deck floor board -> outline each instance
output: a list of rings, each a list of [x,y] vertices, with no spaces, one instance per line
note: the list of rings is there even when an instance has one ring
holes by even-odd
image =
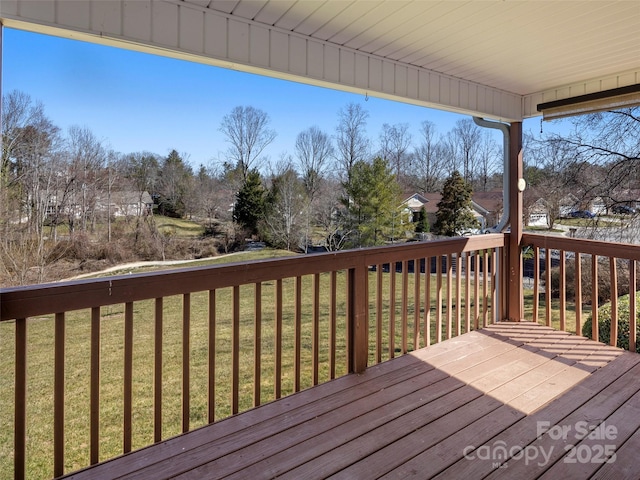
[[[498,324],[451,339],[374,366],[359,375],[349,375],[259,407],[146,448],[69,475],[68,479],[191,479],[334,478],[338,479],[407,478],[640,478],[637,455],[640,444],[640,356],[544,326],[524,322]],[[594,428],[603,423],[608,428],[608,439],[578,431],[579,426]],[[575,444],[582,456],[573,464],[569,446]],[[591,461],[608,444],[608,454],[587,463],[586,454]],[[517,453],[538,454],[537,460]],[[569,432],[563,437],[555,434],[563,428]],[[508,451],[503,459],[499,445]]]

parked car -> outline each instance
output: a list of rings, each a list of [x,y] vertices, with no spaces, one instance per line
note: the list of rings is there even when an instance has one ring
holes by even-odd
[[[611,209],[612,213],[617,214],[632,215],[638,212],[637,211],[636,209],[626,205],[614,205]]]
[[[594,218],[595,214],[587,210],[576,210],[571,212],[570,211],[569,217],[574,218]]]

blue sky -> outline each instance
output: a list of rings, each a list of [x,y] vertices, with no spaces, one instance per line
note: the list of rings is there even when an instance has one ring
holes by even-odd
[[[266,153],[271,160],[277,160],[285,152],[293,155],[296,134],[315,124],[328,134],[334,135],[339,110],[351,102],[361,103],[369,113],[368,127],[370,139],[377,141],[383,124],[409,123],[414,143],[419,141],[418,130],[422,121],[428,120],[436,124],[438,133],[446,134],[463,115],[415,106],[331,90],[163,57],[5,28],[3,46],[3,93],[17,89],[29,94],[34,101],[42,101],[48,118],[64,130],[73,125],[87,127],[113,150],[123,153],[150,151],[164,156],[172,149],[188,155],[189,162],[195,167],[222,160],[228,147],[219,129],[222,118],[236,106],[249,105],[267,112],[278,136]],[[525,128],[539,129],[539,118],[525,122]]]

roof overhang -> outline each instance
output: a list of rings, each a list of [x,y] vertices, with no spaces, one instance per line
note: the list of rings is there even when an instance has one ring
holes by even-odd
[[[518,2],[514,1],[426,1],[380,0],[346,2],[335,0],[138,0],[131,2],[111,0],[3,0],[0,4],[0,20],[6,26],[138,50],[305,83],[504,121],[518,121],[539,114],[538,105],[640,85],[640,43],[636,37],[640,16],[639,2],[591,1]],[[619,106],[610,96],[600,98],[598,109]]]

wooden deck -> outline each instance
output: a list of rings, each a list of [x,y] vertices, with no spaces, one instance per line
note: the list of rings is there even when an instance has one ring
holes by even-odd
[[[364,374],[344,377],[68,476],[75,479],[121,478],[152,479],[273,478],[302,479],[325,478],[361,479],[388,478],[519,478],[583,478],[640,479],[640,356],[569,334],[531,323],[503,323],[470,333],[369,368]]]

